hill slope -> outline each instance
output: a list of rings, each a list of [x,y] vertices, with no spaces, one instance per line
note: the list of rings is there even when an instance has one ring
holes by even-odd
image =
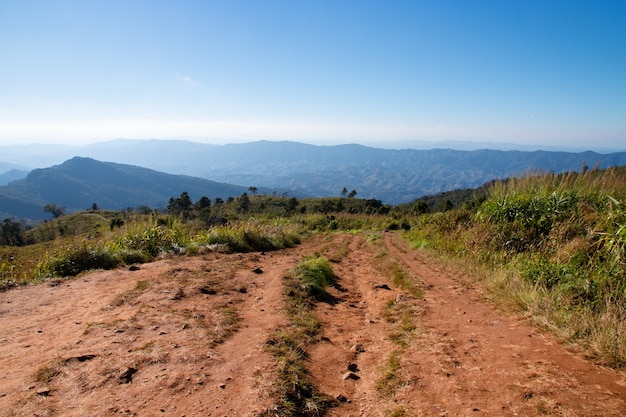
[[[149,169],[134,166],[97,161],[89,158],[76,157],[60,165],[31,171],[25,179],[16,181],[6,186],[0,187],[0,212],[11,217],[41,219],[47,217],[42,208],[48,203],[53,203],[66,208],[70,211],[83,210],[96,203],[101,209],[124,209],[128,207],[134,208],[144,205],[150,207],[165,207],[170,197],[177,196],[184,191],[188,192],[194,202],[203,195],[213,199],[218,196],[223,198],[240,195],[247,190],[247,187],[231,185],[188,176],[167,174]]]
[[[447,149],[418,150],[414,149],[382,149],[356,145],[318,146],[294,142],[279,142],[261,141],[241,144],[213,145],[176,140],[151,140],[147,141],[117,140],[68,149],[64,148],[53,154],[56,159],[66,152],[70,157],[75,155],[126,164],[131,164],[173,174],[189,175],[249,187],[293,190],[310,196],[338,196],[342,188],[355,189],[361,198],[375,198],[390,204],[408,202],[420,197],[454,189],[475,188],[489,181],[519,175],[530,169],[559,172],[579,170],[583,164],[599,168],[626,165],[626,152],[603,154],[592,152],[577,153],[544,151],[513,151],[483,150],[463,151]],[[0,148],[0,152],[14,163],[25,164],[27,147],[15,147],[10,149]],[[32,156],[31,160],[40,160]]]

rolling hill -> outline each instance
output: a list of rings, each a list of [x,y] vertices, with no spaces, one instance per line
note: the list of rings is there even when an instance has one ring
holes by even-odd
[[[225,184],[203,179],[180,175],[173,175],[135,166],[97,161],[91,158],[75,157],[59,165],[31,171],[25,179],[14,181],[8,185],[0,187],[0,214],[5,217],[24,218],[39,220],[49,217],[42,209],[47,203],[53,203],[70,211],[84,210],[96,204],[103,209],[121,209],[145,206],[156,208],[167,206],[170,197],[179,196],[184,190],[189,193],[194,202],[203,195],[213,199],[218,196],[225,199],[231,196],[237,196],[247,191],[247,187]]]
[[[319,146],[287,141],[283,142],[262,141],[238,144],[214,145],[178,140],[117,140],[76,147],[45,148],[48,154],[34,150],[28,146],[0,148],[0,158],[10,158],[11,163],[24,165],[29,161],[42,163],[47,154],[50,161],[63,157],[79,156],[118,163],[140,166],[171,174],[198,177],[222,183],[236,184],[246,188],[253,186],[260,189],[279,190],[291,190],[289,195],[338,196],[343,188],[357,191],[357,197],[379,199],[388,204],[406,203],[421,197],[451,190],[478,187],[489,181],[520,175],[530,170],[539,170],[556,172],[577,171],[583,166],[603,168],[626,165],[626,152],[608,153],[503,150],[401,149],[382,149],[353,144],[330,146]]]

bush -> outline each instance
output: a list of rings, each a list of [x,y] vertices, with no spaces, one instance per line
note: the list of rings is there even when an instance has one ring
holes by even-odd
[[[45,259],[38,267],[39,274],[47,276],[59,276],[64,277],[71,276],[75,276],[84,271],[96,269],[111,269],[115,268],[121,263],[119,259],[110,252],[102,248],[92,248],[84,246],[70,248],[63,254],[57,257]]]
[[[154,226],[140,233],[129,233],[121,240],[121,246],[127,249],[144,252],[152,257],[157,256],[161,251],[170,251],[176,242],[172,230],[159,226]]]
[[[299,263],[295,270],[296,277],[308,294],[319,296],[318,295],[325,293],[325,287],[329,286],[335,281],[335,277],[329,262],[327,259],[317,256],[312,256]]]

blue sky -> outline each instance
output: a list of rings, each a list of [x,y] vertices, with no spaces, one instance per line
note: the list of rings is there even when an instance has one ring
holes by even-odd
[[[0,0],[0,145],[37,142],[82,144],[119,138],[147,139],[152,138],[184,139],[214,143],[241,142],[264,139],[327,144],[339,143],[388,144],[413,141],[469,141],[596,149],[626,149],[626,1],[530,0],[292,1],[90,0]]]

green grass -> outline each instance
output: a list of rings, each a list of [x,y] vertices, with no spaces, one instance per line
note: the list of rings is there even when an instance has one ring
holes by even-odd
[[[601,363],[616,367],[626,367],[626,167],[600,171],[587,171],[583,173],[551,174],[538,173],[493,184],[488,198],[479,206],[420,216],[411,231],[404,234],[413,247],[430,248],[449,257],[462,260],[463,268],[478,271],[500,304],[520,309],[536,323],[553,331],[569,342],[588,350]]]
[[[284,278],[284,296],[289,324],[276,331],[267,343],[268,349],[278,364],[278,373],[275,396],[276,402],[273,408],[263,413],[264,417],[275,416],[283,417],[300,416],[321,416],[335,401],[323,394],[310,383],[305,366],[307,347],[319,341],[321,334],[321,324],[312,313],[312,307],[325,286],[331,282],[334,276],[327,259],[312,255],[302,260],[291,274]]]

